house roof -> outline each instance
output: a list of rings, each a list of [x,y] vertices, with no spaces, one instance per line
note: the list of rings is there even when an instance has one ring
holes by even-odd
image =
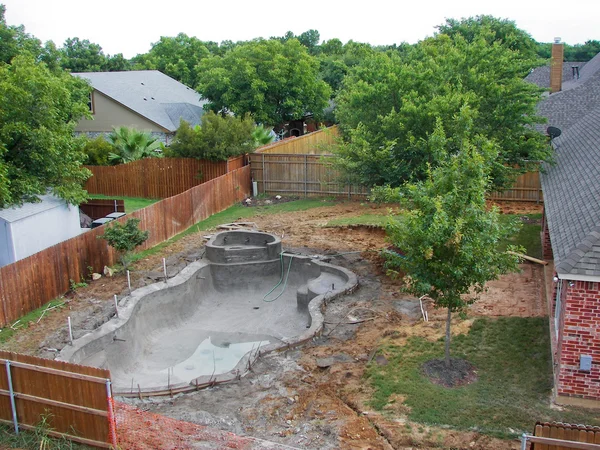
[[[39,214],[45,211],[53,209],[58,207],[65,206],[66,202],[64,200],[52,195],[43,195],[39,197],[41,201],[36,203],[26,203],[19,207],[15,207],[0,209],[0,219],[10,223],[16,222],[25,218]]]
[[[561,136],[552,140],[555,151],[555,165],[546,165],[541,177],[545,203],[545,208],[555,261],[555,268],[560,275],[569,276],[600,278],[600,167],[598,163],[600,159],[600,64],[595,64],[600,58],[596,57],[589,64],[589,69],[595,68],[595,72],[588,71],[585,78],[581,77],[577,86],[551,95],[540,104],[539,109],[540,113],[548,118],[549,124],[562,130]]]
[[[101,72],[73,73],[73,75],[89,80],[94,89],[109,97],[171,132],[177,131],[181,117],[193,126],[200,123],[203,112],[203,105],[207,102],[202,99],[200,94],[172,78],[156,70],[146,70],[145,71]]]
[[[540,87],[550,89],[550,64],[549,64],[532,69],[532,70],[525,78],[525,80],[535,84]],[[562,79],[563,85],[573,79],[573,71],[572,67],[579,66],[580,74],[580,79],[584,66],[588,63],[584,62],[563,62],[563,70]]]

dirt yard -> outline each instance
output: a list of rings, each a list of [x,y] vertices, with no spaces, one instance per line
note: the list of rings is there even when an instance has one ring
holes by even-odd
[[[327,305],[325,317],[326,325],[322,336],[300,348],[263,356],[243,380],[172,398],[121,400],[140,408],[133,414],[129,406],[122,407],[119,432],[125,437],[135,430],[144,430],[148,421],[143,415],[151,413],[303,449],[406,449],[411,448],[520,449],[518,441],[503,441],[473,432],[463,432],[411,424],[400,398],[393,410],[384,415],[368,407],[369,387],[363,381],[364,370],[382,337],[395,333],[404,339],[413,334],[436,340],[443,335],[445,312],[429,309],[429,322],[422,322],[419,301],[400,292],[399,282],[386,277],[376,251],[387,246],[385,233],[377,228],[361,227],[325,228],[330,219],[366,214],[385,214],[388,208],[354,203],[341,204],[292,213],[254,216],[251,220],[261,229],[282,236],[285,250],[310,255],[331,255],[331,262],[353,270],[359,277],[360,288],[351,294],[334,300]],[[66,316],[72,316],[77,338],[102,324],[114,314],[113,294],[126,295],[126,278],[122,276],[104,277],[69,295],[65,307],[55,309],[4,344],[3,349],[52,358],[67,343]],[[505,276],[489,285],[489,290],[470,310],[468,320],[454,319],[453,332],[462,334],[469,329],[474,317],[511,315],[524,317],[547,315],[541,295],[542,266],[523,264],[520,273]],[[166,248],[163,253],[139,262],[133,274],[133,285],[138,286],[153,282],[161,268],[161,257],[167,257],[170,275],[199,256],[206,231],[186,237]],[[158,422],[153,428],[163,439],[161,448],[210,448],[186,443],[172,436],[173,422],[165,420],[163,427]],[[520,214],[541,212],[540,207],[532,204],[512,204],[502,208],[507,212]],[[140,439],[126,448],[157,448]],[[361,319],[362,323],[350,324],[348,316]]]

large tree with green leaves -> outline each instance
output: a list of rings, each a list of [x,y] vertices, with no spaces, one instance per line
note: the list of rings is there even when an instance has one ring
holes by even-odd
[[[216,112],[231,111],[240,117],[250,112],[256,121],[270,125],[277,125],[287,121],[300,118],[309,112],[320,118],[326,108],[330,92],[328,85],[318,77],[318,62],[297,39],[291,39],[284,42],[276,40],[258,40],[238,45],[221,57],[215,56],[203,59],[199,65],[197,90],[210,101],[209,108]]]
[[[88,196],[81,186],[91,173],[80,165],[87,158],[81,150],[81,144],[73,136],[74,127],[87,112],[88,95],[91,89],[85,82],[64,72],[51,72],[45,64],[36,62],[31,54],[25,52],[12,58],[11,64],[0,64],[0,208],[34,200],[49,190],[73,204],[78,204]]]
[[[171,145],[168,150],[168,155],[217,161],[223,161],[235,156],[253,151],[255,147],[255,140],[253,134],[255,127],[252,118],[248,115],[242,117],[222,116],[210,111],[203,115],[201,124],[194,127],[182,120]]]
[[[337,97],[337,115],[345,142],[340,148],[342,165],[355,181],[368,185],[390,184],[397,186],[408,180],[422,179],[426,176],[428,164],[434,167],[440,162],[441,155],[432,150],[427,144],[429,136],[434,132],[437,117],[442,119],[450,137],[446,141],[445,151],[452,154],[458,151],[454,130],[459,126],[458,113],[467,104],[473,112],[473,131],[496,142],[501,150],[493,163],[491,172],[494,188],[506,186],[511,183],[516,171],[530,170],[536,161],[551,159],[551,150],[543,136],[534,129],[533,125],[542,121],[536,114],[536,106],[541,94],[541,89],[523,80],[532,67],[540,62],[528,52],[509,48],[503,41],[495,40],[496,31],[488,25],[482,24],[475,35],[465,38],[464,33],[439,34],[403,51],[401,56],[398,52],[376,53],[365,57],[345,78],[344,86]]]
[[[495,160],[499,149],[497,144],[483,136],[472,133],[474,122],[473,112],[463,107],[458,114],[458,126],[454,125],[454,141],[458,150],[451,155],[446,152],[448,138],[441,119],[437,118],[434,131],[427,140],[427,145],[443,159],[437,167],[428,169],[424,180],[404,186],[399,190],[401,201],[406,210],[395,220],[391,220],[387,230],[390,239],[402,253],[388,253],[387,266],[390,270],[405,274],[406,290],[418,296],[428,295],[435,303],[436,307],[447,308],[445,359],[446,367],[450,366],[450,345],[452,312],[461,310],[474,301],[483,290],[487,281],[495,279],[500,275],[517,269],[518,257],[499,249],[499,242],[515,231],[515,225],[503,225],[496,209],[487,209],[485,196],[490,184],[490,162]],[[508,250],[518,250],[512,246]]]

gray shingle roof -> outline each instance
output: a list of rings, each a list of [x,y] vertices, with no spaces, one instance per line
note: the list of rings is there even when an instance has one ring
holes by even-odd
[[[203,111],[202,107],[206,103],[197,92],[170,77],[154,70],[146,71],[104,72],[72,73],[74,75],[89,80],[93,87],[104,94],[171,132],[177,131],[181,116],[192,125],[199,125]]]
[[[525,80],[535,84],[543,88],[550,88],[550,64],[538,67],[533,69],[527,76]],[[563,84],[563,91],[564,89],[564,84],[573,80],[573,71],[572,67],[578,66],[580,71],[580,80],[582,75],[583,67],[588,63],[584,62],[563,62],[563,74],[562,78]]]
[[[10,223],[16,222],[20,220],[40,213],[57,207],[63,206],[67,203],[58,197],[51,195],[43,195],[39,197],[41,201],[36,203],[26,203],[19,207],[15,207],[0,209],[0,219]],[[43,224],[39,225],[43,227]]]
[[[582,275],[600,278],[600,101],[580,103],[579,106],[590,109],[583,113],[572,100],[570,93],[582,88],[599,91],[600,83],[588,82],[576,89],[551,96],[548,100],[562,95],[574,109],[573,114],[577,116],[577,120],[568,120],[569,126],[564,126],[562,135],[554,140],[556,166],[546,166],[546,173],[542,173],[541,180],[544,194],[546,215],[555,259],[555,267],[558,273],[564,275]],[[562,123],[554,122],[560,127]]]

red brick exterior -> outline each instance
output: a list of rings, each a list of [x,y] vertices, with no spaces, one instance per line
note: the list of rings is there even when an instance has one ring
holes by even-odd
[[[542,230],[541,234],[542,246],[542,258],[548,260],[553,260],[553,253],[550,238],[550,234],[547,222],[546,215],[544,210],[542,221]]]
[[[600,400],[600,283],[595,282],[571,281],[563,280],[564,299],[561,305],[561,312],[556,360],[559,364],[556,376],[556,391],[558,395],[572,397],[595,400]],[[590,355],[592,359],[592,369],[588,372],[579,370],[580,355]]]

